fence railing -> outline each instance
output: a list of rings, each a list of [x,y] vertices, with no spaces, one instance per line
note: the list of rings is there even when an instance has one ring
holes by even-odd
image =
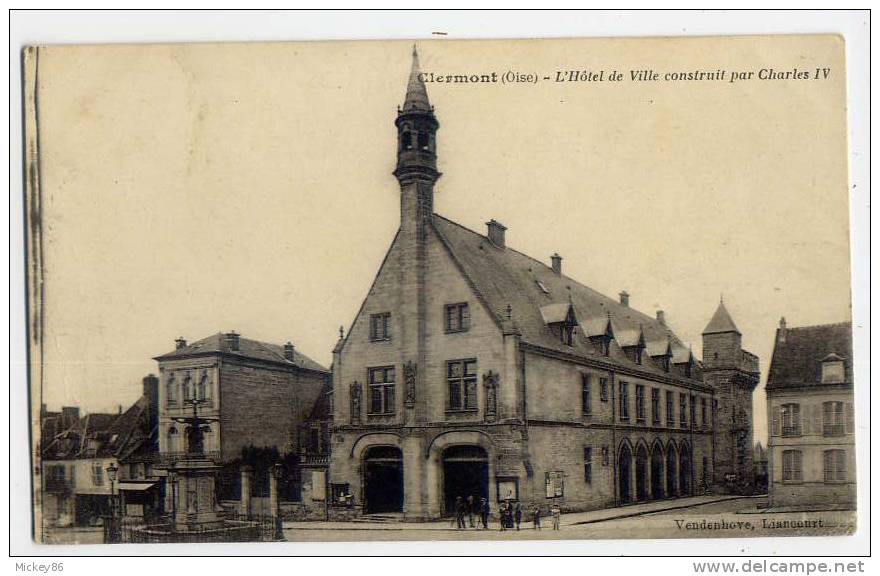
[[[221,455],[220,451],[205,451],[200,453],[187,451],[171,451],[167,452],[161,452],[154,455],[152,460],[155,465],[166,466],[179,461],[188,460],[206,459],[215,462],[221,462]]]

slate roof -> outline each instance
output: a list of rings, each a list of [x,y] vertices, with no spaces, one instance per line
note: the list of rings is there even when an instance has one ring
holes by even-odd
[[[208,337],[154,358],[158,361],[167,360],[178,358],[221,353],[240,357],[293,366],[299,368],[318,372],[329,373],[327,369],[297,350],[294,351],[294,358],[292,362],[285,358],[283,346],[249,339],[239,336],[239,348],[236,352],[229,347],[224,334],[218,333]]]
[[[704,334],[708,334],[734,332],[740,333],[729,313],[724,305],[723,301],[721,301],[713,316],[702,333]]]
[[[787,328],[783,339],[780,329],[777,329],[775,345],[770,365],[767,384],[767,390],[809,386],[823,386],[821,379],[821,368],[822,360],[833,354],[843,358],[844,366],[845,384],[853,384],[852,359],[852,339],[851,322],[815,326]]]
[[[426,88],[420,76],[421,73],[419,63],[417,50],[414,45],[412,56],[412,67],[407,87],[407,91],[403,108],[404,111],[418,110],[421,111],[430,111],[431,107],[429,102]]]
[[[511,319],[522,335],[523,342],[537,346],[661,375],[667,375],[658,363],[646,357],[641,366],[629,359],[614,340],[607,358],[589,341],[588,336],[603,334],[610,318],[616,339],[619,334],[628,340],[637,339],[640,331],[647,341],[668,340],[673,347],[688,349],[675,334],[653,317],[626,306],[564,275],[558,275],[547,265],[508,247],[495,246],[487,237],[436,214],[433,220],[435,229],[473,288],[501,326],[507,319],[507,306],[511,305]],[[580,326],[572,346],[565,346],[545,322],[544,314],[550,305],[568,304],[570,301]],[[548,289],[546,294],[540,285]],[[548,310],[557,310],[556,305]]]

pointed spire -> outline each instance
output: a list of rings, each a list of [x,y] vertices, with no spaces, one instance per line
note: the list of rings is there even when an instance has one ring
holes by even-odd
[[[740,334],[738,329],[726,308],[722,298],[712,318],[704,330],[702,334],[727,333],[732,332]]]
[[[429,102],[426,88],[421,75],[417,50],[415,45],[413,45],[412,60],[412,66],[407,88],[406,98],[403,107],[403,111],[422,111],[431,112],[431,106]]]

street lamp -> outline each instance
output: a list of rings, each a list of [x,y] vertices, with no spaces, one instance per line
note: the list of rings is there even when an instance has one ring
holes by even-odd
[[[111,523],[109,533],[111,542],[117,542],[117,519],[115,495],[115,482],[117,478],[118,467],[113,463],[111,462],[106,469],[107,474],[111,484],[111,497],[110,501],[111,515]]]

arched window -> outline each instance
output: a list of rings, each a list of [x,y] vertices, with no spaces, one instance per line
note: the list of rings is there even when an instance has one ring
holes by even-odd
[[[413,147],[413,142],[412,133],[408,131],[404,131],[401,135],[401,150],[411,150]]]
[[[187,374],[184,380],[183,385],[184,401],[191,401],[194,399],[194,395],[195,391],[191,375]]]
[[[168,376],[166,391],[167,391],[166,400],[168,405],[175,405],[178,401],[177,383],[173,373]]]
[[[210,400],[211,394],[211,390],[208,371],[204,370],[201,374],[198,385],[197,392],[197,400]]]
[[[172,426],[168,431],[167,435],[168,445],[168,451],[172,452],[176,452],[180,450],[179,445],[179,436],[178,432],[176,428]]]
[[[425,132],[418,132],[418,146],[420,150],[429,150],[429,134]]]

